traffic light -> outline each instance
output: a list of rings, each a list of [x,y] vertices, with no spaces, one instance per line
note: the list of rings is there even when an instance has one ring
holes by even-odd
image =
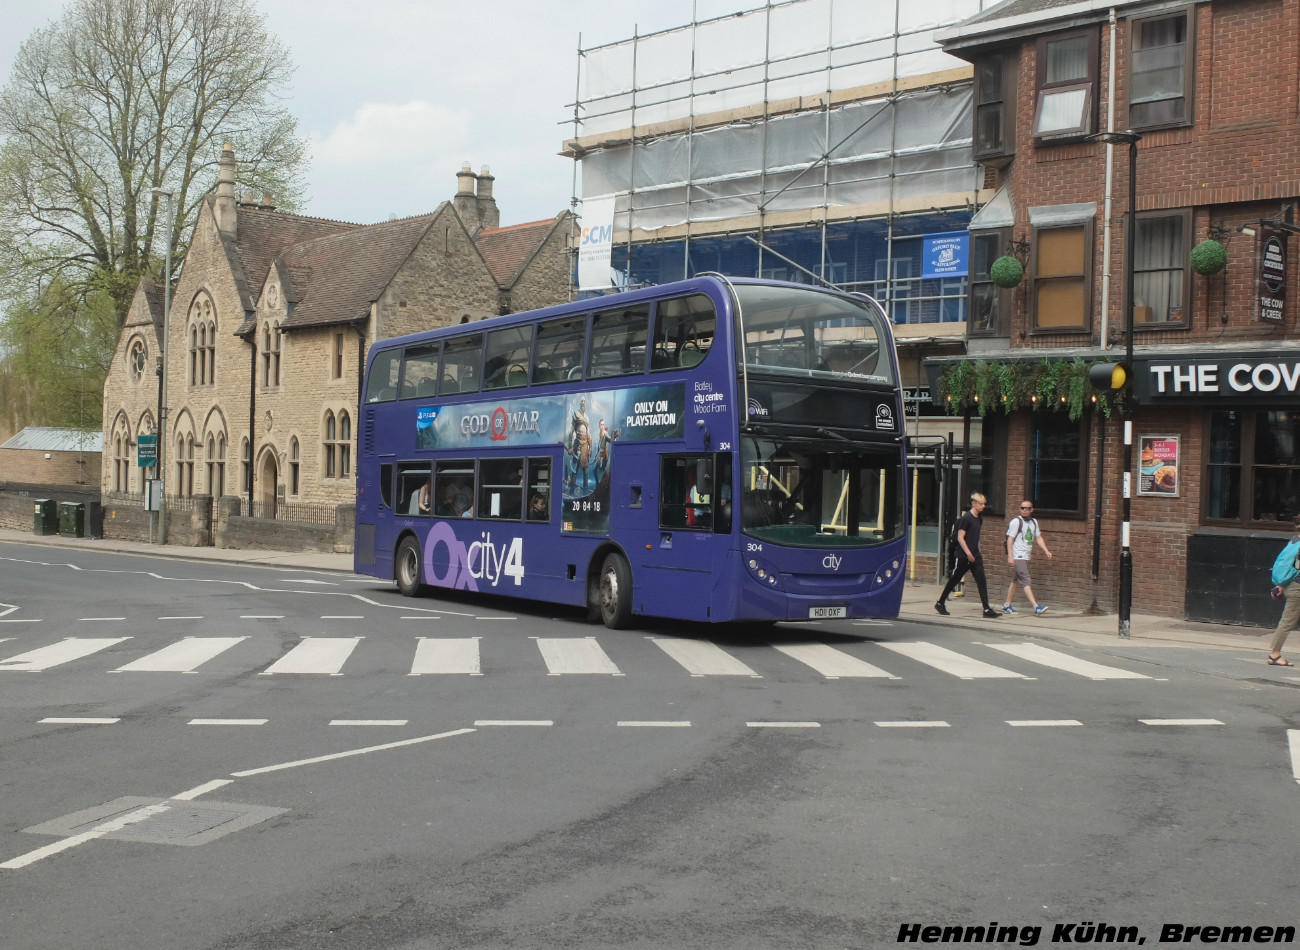
[[[1100,392],[1117,392],[1122,389],[1128,379],[1129,373],[1127,365],[1123,363],[1116,362],[1112,363],[1098,363],[1091,366],[1088,372],[1089,383]]]

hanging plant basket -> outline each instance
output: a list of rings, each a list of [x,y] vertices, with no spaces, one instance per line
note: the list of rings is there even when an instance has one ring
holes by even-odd
[[[1196,245],[1192,250],[1190,256],[1190,263],[1193,270],[1200,275],[1207,276],[1216,274],[1223,270],[1227,262],[1226,250],[1222,244],[1212,239],[1207,239]]]
[[[994,261],[990,267],[990,276],[994,284],[1003,288],[1012,288],[1020,284],[1024,275],[1023,265],[1014,257],[1009,255],[1001,257]]]

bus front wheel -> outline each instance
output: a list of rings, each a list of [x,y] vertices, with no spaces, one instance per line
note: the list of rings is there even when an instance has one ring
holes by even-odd
[[[399,592],[405,596],[413,597],[419,594],[422,583],[420,546],[414,538],[406,537],[399,546],[395,561],[395,581]]]
[[[627,562],[621,554],[611,553],[604,558],[599,577],[598,592],[598,604],[602,621],[609,629],[621,629],[627,627],[632,614],[632,581],[631,572]]]

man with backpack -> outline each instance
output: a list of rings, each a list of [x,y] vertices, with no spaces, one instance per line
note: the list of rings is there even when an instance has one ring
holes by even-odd
[[[1022,586],[1036,616],[1041,616],[1049,608],[1038,603],[1032,592],[1029,565],[1032,549],[1036,542],[1049,560],[1053,557],[1052,552],[1045,546],[1037,520],[1033,516],[1033,503],[1027,500],[1020,503],[1020,514],[1009,523],[1006,535],[1008,562],[1013,568],[1014,573],[1003,608],[1004,614],[1015,614],[1019,612],[1011,605],[1017,584]]]
[[[1281,651],[1290,631],[1300,624],[1300,591],[1293,591],[1292,586],[1300,572],[1300,515],[1292,522],[1296,532],[1279,554],[1273,566],[1271,578],[1274,584],[1272,595],[1275,599],[1284,598],[1285,604],[1282,615],[1275,630],[1267,660],[1268,665],[1291,667],[1295,666],[1281,656]]]
[[[987,503],[986,496],[974,492],[970,497],[970,509],[960,517],[956,525],[956,560],[954,568],[944,589],[934,606],[939,615],[949,615],[944,602],[968,570],[974,577],[983,607],[983,617],[991,619],[999,618],[998,612],[991,607],[988,599],[985,573],[979,551],[979,540],[982,523],[979,518]]]

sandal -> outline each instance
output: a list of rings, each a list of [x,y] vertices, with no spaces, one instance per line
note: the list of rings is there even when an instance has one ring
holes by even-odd
[[[1293,667],[1294,665],[1281,656],[1274,657],[1270,655],[1267,658],[1268,665],[1288,667]]]

